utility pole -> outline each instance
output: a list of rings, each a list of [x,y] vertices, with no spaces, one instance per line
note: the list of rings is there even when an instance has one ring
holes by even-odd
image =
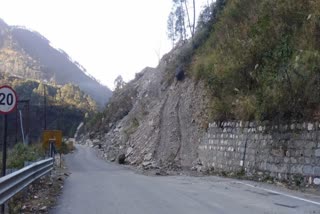
[[[22,108],[21,105],[19,105],[18,106],[17,108],[19,109],[19,107],[20,106],[21,110],[23,110],[24,114],[26,114],[25,118],[26,118],[24,123],[23,123],[25,127],[26,132],[25,134],[26,138],[26,142],[28,142],[30,129],[29,127],[30,125],[30,100],[26,99],[27,100],[20,100],[19,99],[18,104],[24,104]],[[18,141],[18,124],[20,119],[18,119],[18,111],[16,111],[15,120],[16,120],[15,123],[15,142],[17,145]]]
[[[30,100],[27,100],[27,109],[26,124],[26,132],[27,142],[29,143],[30,127]]]

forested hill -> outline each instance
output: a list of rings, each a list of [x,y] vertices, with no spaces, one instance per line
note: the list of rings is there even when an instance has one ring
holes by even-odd
[[[45,118],[46,116],[46,128],[50,130],[54,129],[62,130],[65,137],[73,137],[74,134],[78,125],[87,117],[98,110],[96,102],[88,95],[81,91],[79,87],[71,84],[67,84],[62,86],[50,84],[44,84],[39,81],[25,79],[0,73],[0,85],[11,85],[16,91],[20,101],[29,100],[29,106],[24,103],[18,103],[18,109],[22,114],[23,121],[22,121],[25,133],[29,138],[33,142],[38,140],[44,128]],[[9,131],[8,129],[9,144],[13,145],[16,138],[18,142],[22,140],[20,128],[17,130],[17,121],[20,121],[17,110],[17,113],[9,114]],[[46,97],[46,110],[44,110],[44,94]],[[3,127],[3,123],[0,123],[0,131]]]
[[[90,95],[101,107],[105,105],[112,93],[106,86],[104,86],[91,76],[87,74],[86,70],[79,63],[72,60],[64,51],[53,48],[48,40],[38,33],[29,30],[25,28],[13,26],[8,26],[5,22],[0,19],[0,72],[4,72],[13,75],[24,78],[39,80],[43,80],[46,82],[50,82],[59,85],[64,85],[70,83],[79,86],[81,90]]]
[[[67,54],[50,46],[50,42],[45,38],[39,34],[20,27],[11,27],[0,19],[0,85],[10,85],[15,89],[20,100],[29,100],[29,106],[19,102],[18,109],[22,113],[23,123],[25,134],[32,142],[38,141],[44,128],[49,129],[57,129],[62,130],[65,137],[73,137],[77,127],[85,118],[98,111],[100,107],[104,106],[111,94],[110,90],[88,75],[83,67],[78,63],[72,61]],[[17,110],[17,114],[9,114],[9,131],[8,129],[9,144],[11,145],[22,140],[21,132],[17,129],[17,125],[20,120],[19,113]],[[0,123],[0,131],[2,127],[3,123]]]

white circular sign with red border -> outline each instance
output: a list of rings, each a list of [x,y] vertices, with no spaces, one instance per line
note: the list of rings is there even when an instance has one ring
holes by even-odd
[[[17,101],[18,99],[15,91],[9,86],[1,86],[0,89],[0,114],[8,114],[12,112],[16,109],[17,105]]]

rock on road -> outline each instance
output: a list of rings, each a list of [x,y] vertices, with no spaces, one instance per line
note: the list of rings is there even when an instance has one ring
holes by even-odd
[[[242,182],[235,180],[216,177],[158,176],[146,176],[138,174],[117,164],[108,163],[98,158],[94,150],[85,146],[77,145],[77,149],[75,153],[66,156],[66,162],[69,169],[72,174],[65,182],[63,193],[58,202],[58,205],[49,213],[56,214],[102,214],[106,213],[111,214],[213,214],[227,214],[231,213],[242,214],[254,213],[261,214],[296,214],[305,213],[320,214],[320,198],[316,196],[306,195],[272,186],[268,186],[251,182]],[[264,188],[273,190],[269,191]]]

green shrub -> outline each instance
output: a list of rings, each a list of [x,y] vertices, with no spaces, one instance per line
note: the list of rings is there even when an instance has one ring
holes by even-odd
[[[27,161],[36,161],[44,157],[44,152],[40,144],[30,145],[26,145],[21,143],[14,145],[14,148],[8,151],[7,160],[7,168],[16,168],[20,169],[20,168],[24,167],[24,162]]]
[[[254,119],[255,119],[256,111],[256,100],[254,96],[242,96],[237,99],[236,100],[234,104],[235,105],[232,109],[232,113],[235,117],[235,119],[245,121],[250,121]]]

